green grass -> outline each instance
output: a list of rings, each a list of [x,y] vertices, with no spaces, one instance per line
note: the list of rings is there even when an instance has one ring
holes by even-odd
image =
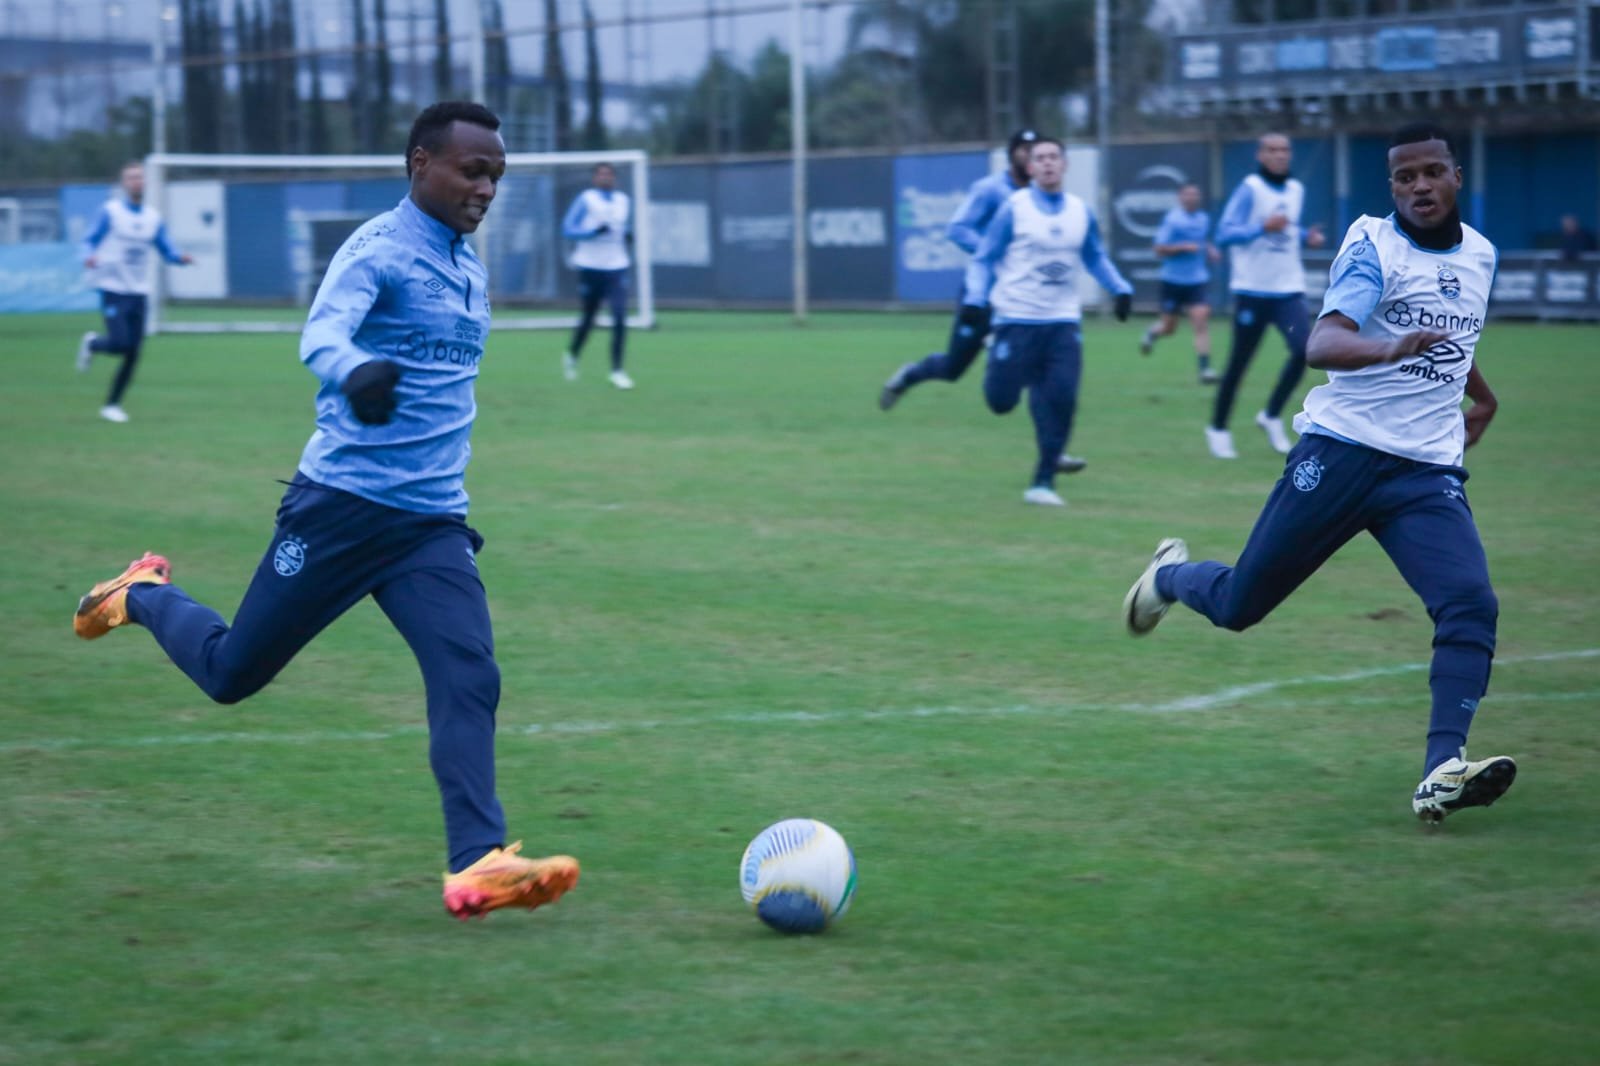
[[[1198,556],[1234,557],[1279,467],[1250,423],[1282,351],[1269,343],[1240,398],[1238,463],[1209,461],[1199,435],[1209,395],[1194,385],[1183,340],[1140,360],[1133,329],[1092,322],[1075,451],[1091,458],[1063,514],[1020,505],[1033,451],[1027,416],[990,417],[974,385],[926,386],[885,417],[873,401],[887,371],[943,338],[944,316],[823,316],[799,331],[777,315],[668,315],[660,332],[633,337],[634,394],[604,385],[598,337],[580,384],[560,381],[558,334],[496,334],[482,376],[470,489],[504,676],[499,763],[503,800],[531,852],[568,850],[584,861],[583,884],[557,907],[460,926],[440,910],[441,830],[425,752],[420,676],[403,643],[369,602],[336,623],[259,696],[230,709],[209,704],[136,629],[86,646],[66,626],[76,595],[148,547],[169,554],[186,589],[230,614],[271,534],[273,508],[310,429],[312,385],[289,336],[153,338],[121,427],[95,418],[110,363],[76,376],[71,355],[87,317],[8,319],[0,530],[9,560],[0,687],[0,1063],[350,1063],[815,1064],[1581,1063],[1600,1045],[1600,823],[1595,658],[1548,656],[1600,649],[1600,616],[1589,584],[1600,567],[1600,473],[1593,461],[1594,329],[1495,324],[1480,355],[1503,403],[1469,483],[1501,600],[1500,657],[1473,748],[1517,755],[1523,775],[1503,803],[1423,832],[1408,813],[1426,729],[1430,623],[1372,541],[1354,542],[1257,630],[1233,636],[1180,609],[1146,642],[1120,631],[1119,601],[1160,535],[1184,534]],[[825,937],[789,940],[767,932],[739,902],[735,865],[751,835],[794,814],[829,820],[856,849],[861,886],[851,915]],[[1148,708],[1261,683],[1277,683],[1178,712]]]

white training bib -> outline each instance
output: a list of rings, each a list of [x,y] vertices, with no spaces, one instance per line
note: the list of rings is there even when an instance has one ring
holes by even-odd
[[[1465,434],[1461,405],[1484,321],[1497,262],[1497,249],[1482,234],[1463,224],[1462,244],[1450,251],[1433,251],[1416,246],[1398,227],[1392,215],[1383,219],[1363,216],[1350,225],[1339,256],[1376,256],[1384,286],[1377,306],[1358,331],[1365,338],[1390,340],[1420,329],[1444,332],[1450,336],[1420,355],[1350,371],[1328,371],[1328,382],[1310,391],[1294,427],[1301,432],[1311,422],[1370,447],[1417,461],[1455,466],[1463,461]]]
[[[1088,232],[1088,210],[1081,198],[1066,192],[1060,213],[1049,214],[1040,209],[1029,187],[1014,192],[1008,199],[1012,213],[1012,239],[997,266],[990,300],[996,321],[1041,322],[1074,321],[1081,319],[1081,302],[1078,291],[1078,274],[1081,267],[1081,251]]]
[[[631,263],[625,240],[629,222],[630,200],[627,194],[613,189],[608,198],[600,190],[591,188],[579,195],[584,214],[583,229],[593,229],[605,224],[611,227],[606,234],[576,242],[571,261],[572,266],[583,269],[614,270],[627,269]]]
[[[1290,177],[1281,188],[1273,186],[1256,174],[1251,174],[1242,182],[1251,192],[1251,222],[1259,225],[1275,214],[1285,214],[1289,224],[1279,232],[1263,232],[1249,241],[1230,246],[1230,289],[1235,292],[1270,295],[1289,295],[1303,293],[1306,287],[1304,269],[1301,257],[1302,237],[1300,222],[1305,196],[1303,183]]]

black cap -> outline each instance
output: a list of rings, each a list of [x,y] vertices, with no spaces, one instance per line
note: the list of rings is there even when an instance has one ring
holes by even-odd
[[[1015,132],[1010,139],[1007,150],[1008,155],[1021,145],[1035,143],[1040,139],[1040,135],[1033,128],[1022,128]]]

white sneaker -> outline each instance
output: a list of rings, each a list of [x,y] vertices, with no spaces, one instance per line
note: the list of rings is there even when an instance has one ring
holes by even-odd
[[[1219,430],[1208,426],[1205,430],[1207,444],[1212,456],[1219,459],[1237,459],[1237,454],[1232,439],[1230,431],[1225,429]]]
[[[619,369],[611,372],[609,376],[610,383],[619,390],[630,390],[634,388],[634,382],[625,371]]]
[[[578,380],[579,374],[579,366],[577,357],[569,352],[563,355],[562,360],[562,367],[564,378],[569,382]]]
[[[99,411],[100,417],[108,421],[116,423],[127,423],[131,418],[120,405],[105,405]]]
[[[1139,351],[1142,356],[1149,356],[1153,350],[1155,339],[1148,329],[1142,336],[1139,346]]]
[[[1063,452],[1057,459],[1056,468],[1057,472],[1067,474],[1081,472],[1087,467],[1087,459]]]
[[[1028,504],[1058,507],[1066,507],[1066,501],[1052,489],[1044,486],[1034,486],[1026,490],[1023,496],[1023,501]]]
[[[86,372],[91,368],[93,353],[91,346],[97,335],[92,330],[83,334],[77,351],[75,365],[77,371],[81,373]]]
[[[1498,756],[1475,762],[1468,762],[1461,758],[1453,758],[1438,766],[1418,785],[1413,797],[1413,811],[1424,822],[1439,823],[1449,814],[1468,807],[1491,805],[1509,789],[1516,776],[1516,763],[1509,756]]]
[[[897,369],[884,384],[880,390],[878,405],[882,411],[888,411],[896,405],[907,389],[905,382],[905,376],[914,364],[906,363]]]
[[[1153,630],[1167,612],[1171,602],[1163,598],[1157,590],[1156,575],[1160,567],[1188,562],[1187,542],[1177,538],[1166,538],[1159,543],[1148,566],[1126,595],[1123,608],[1125,622],[1131,635],[1142,636]]]
[[[1266,434],[1272,448],[1281,454],[1288,454],[1292,446],[1286,432],[1282,419],[1268,416],[1264,410],[1256,414],[1255,422]]]

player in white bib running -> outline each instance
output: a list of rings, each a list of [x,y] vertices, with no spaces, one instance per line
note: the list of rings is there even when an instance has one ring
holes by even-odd
[[[626,331],[627,273],[631,263],[627,242],[631,234],[631,199],[616,187],[616,170],[610,163],[599,163],[592,172],[592,186],[574,199],[563,221],[563,235],[575,242],[570,264],[577,269],[581,314],[562,361],[566,380],[577,380],[580,354],[602,302],[609,306],[612,317],[610,384],[621,390],[633,389],[634,383],[624,368]]]
[[[106,328],[104,334],[84,333],[77,353],[76,366],[79,372],[89,371],[95,354],[117,355],[122,359],[99,415],[108,421],[125,424],[130,419],[121,404],[139,361],[145,330],[148,298],[152,283],[152,246],[167,263],[187,266],[193,259],[172,247],[159,212],[143,203],[145,177],[142,162],[127,162],[120,174],[121,197],[107,200],[83,241],[82,256],[100,296],[101,308]]]
[[[1245,177],[1229,200],[1216,227],[1216,244],[1230,248],[1230,288],[1235,301],[1230,355],[1215,397],[1212,419],[1206,430],[1207,445],[1214,458],[1231,459],[1238,457],[1228,428],[1236,391],[1269,326],[1276,325],[1290,352],[1264,408],[1255,417],[1275,451],[1286,454],[1291,446],[1280,415],[1304,373],[1306,344],[1310,326],[1305,300],[1305,279],[1300,247],[1320,248],[1325,240],[1320,226],[1300,227],[1305,195],[1304,185],[1289,175],[1293,149],[1287,136],[1271,132],[1259,138],[1257,152],[1258,172]]]
[[[1081,308],[1077,285],[1082,268],[1115,297],[1116,319],[1124,322],[1130,313],[1132,288],[1108,257],[1093,213],[1080,198],[1064,191],[1065,159],[1060,141],[1040,136],[1030,156],[1031,185],[1012,193],[998,210],[969,266],[964,305],[991,308],[995,330],[985,369],[984,396],[992,412],[1003,415],[1014,409],[1027,390],[1039,456],[1024,503],[1060,507],[1065,503],[1053,487],[1071,431],[1082,365]]]
[[[1426,123],[1407,126],[1393,136],[1387,160],[1395,213],[1381,220],[1364,215],[1352,224],[1330,273],[1331,284],[1307,346],[1307,364],[1328,371],[1329,381],[1311,391],[1294,426],[1301,435],[1235,566],[1189,561],[1185,541],[1165,539],[1124,601],[1125,621],[1135,636],[1151,632],[1174,602],[1181,601],[1219,626],[1239,632],[1262,620],[1345,543],[1364,531],[1372,534],[1423,601],[1435,627],[1430,678],[1431,710],[1422,780],[1413,793],[1413,812],[1430,823],[1466,807],[1490,805],[1513,784],[1517,764],[1504,755],[1469,763],[1464,755],[1468,731],[1490,675],[1498,611],[1484,552],[1464,490],[1463,450],[1481,439],[1498,405],[1474,359],[1497,264],[1497,249],[1460,219],[1456,204],[1462,178],[1453,147],[1440,128]],[[1473,402],[1463,415],[1463,395]]]

